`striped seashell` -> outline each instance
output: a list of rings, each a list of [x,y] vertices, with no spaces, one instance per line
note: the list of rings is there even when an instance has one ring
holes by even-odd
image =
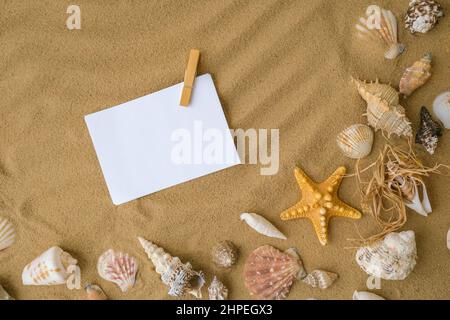
[[[314,288],[326,289],[331,286],[338,277],[338,275],[334,273],[321,270],[314,270],[303,279],[301,280],[305,283]]]
[[[421,87],[431,78],[432,58],[431,53],[427,53],[419,60],[414,63],[411,67],[407,68],[401,79],[399,87],[400,87],[400,93],[406,96],[410,96],[414,91]]]
[[[1,251],[9,247],[14,243],[16,234],[15,229],[11,223],[5,218],[0,218],[0,251]]]
[[[109,249],[100,256],[98,261],[97,268],[99,274],[102,278],[106,280],[114,283],[119,286],[122,292],[126,292],[134,286],[137,272],[138,270],[138,263],[136,259],[132,257],[125,253],[119,252]]]
[[[343,153],[346,156],[353,159],[360,159],[364,158],[370,154],[372,149],[374,139],[374,135],[372,129],[366,125],[360,124],[356,124],[347,128],[343,131],[337,136],[337,144],[340,149]]]

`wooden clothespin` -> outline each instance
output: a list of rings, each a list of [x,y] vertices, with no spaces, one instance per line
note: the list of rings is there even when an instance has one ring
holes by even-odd
[[[185,73],[184,84],[180,101],[180,105],[186,107],[189,105],[191,98],[192,91],[197,72],[197,68],[199,61],[200,55],[200,51],[196,49],[192,49],[190,52],[188,64]]]

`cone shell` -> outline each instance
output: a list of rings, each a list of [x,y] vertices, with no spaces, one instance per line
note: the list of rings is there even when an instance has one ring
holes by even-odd
[[[9,247],[14,243],[16,234],[15,229],[11,223],[5,218],[0,217],[0,251],[1,251]]]
[[[419,129],[416,135],[416,143],[420,144],[432,155],[434,154],[438,144],[439,139],[442,135],[442,129],[441,125],[433,120],[431,115],[426,107],[422,107],[420,115],[421,119]]]
[[[108,300],[108,298],[102,289],[102,288],[97,285],[91,284],[87,284],[85,287],[86,294],[87,300]]]
[[[393,134],[399,136],[412,137],[412,129],[410,121],[405,114],[405,110],[399,103],[399,93],[389,85],[381,84],[377,81],[374,83],[368,83],[353,79],[354,82],[360,95],[367,103],[367,111],[366,115],[370,126],[374,128],[376,131],[381,130],[389,137]]]
[[[449,92],[445,92],[438,96],[435,100],[433,104],[433,109],[434,113],[436,116],[443,124],[446,129],[450,129],[450,90]]]
[[[250,227],[259,233],[266,236],[283,240],[288,238],[282,233],[270,222],[266,219],[260,215],[253,213],[243,213],[239,216],[241,220],[246,222]]]
[[[222,268],[229,268],[235,264],[238,256],[237,249],[231,241],[222,241],[213,247],[211,254],[212,255],[212,259],[215,265]]]
[[[365,125],[357,124],[349,127],[340,133],[337,137],[337,144],[340,149],[343,153],[346,156],[353,159],[361,159],[367,156],[371,153],[372,148],[374,139],[374,135],[371,128]]]
[[[305,283],[314,288],[326,289],[332,285],[338,277],[338,275],[334,273],[321,270],[314,270],[314,271],[307,275],[307,277],[302,280]]]
[[[376,5],[370,5],[366,11],[366,17],[361,17],[358,24],[356,26],[358,37],[362,39],[376,44],[385,51],[384,55],[386,59],[390,59],[391,60],[396,58],[405,51],[405,46],[398,41],[398,25],[396,17],[391,11],[381,8]]]
[[[114,283],[119,286],[119,287],[122,292],[126,292],[134,286],[137,272],[138,270],[138,263],[136,259],[132,257],[125,253],[119,252],[109,249],[100,256],[97,265],[97,270],[99,274],[102,278],[106,280]]]
[[[178,257],[173,257],[161,248],[151,242],[139,237],[138,239],[141,245],[142,246],[155,267],[157,273],[161,275],[161,281],[169,287],[169,295],[179,297],[183,296],[186,294],[190,294],[197,298],[201,298],[202,294],[201,290],[205,282],[205,278],[202,271],[194,271],[190,263],[183,264]]]
[[[265,300],[281,300],[286,298],[290,290],[293,283],[297,278],[299,274],[304,274],[304,269],[301,260],[293,255],[284,253],[273,247],[266,245],[255,250],[248,257],[244,267],[244,282],[251,295],[258,299]]]
[[[353,300],[386,300],[383,298],[373,293],[364,291],[354,291],[353,296]]]
[[[6,291],[0,284],[0,301],[5,300],[14,300]]]
[[[69,269],[72,267],[77,265],[77,260],[73,258],[70,254],[55,246],[46,251],[34,260],[25,267],[22,274],[22,280],[24,285],[58,285],[65,284],[70,275]]]
[[[404,74],[401,79],[399,87],[400,87],[400,92],[406,96],[410,96],[414,91],[421,87],[429,80],[431,76],[432,60],[432,56],[430,53],[426,53],[420,60],[415,62],[411,67],[407,68]]]
[[[359,249],[356,254],[356,260],[359,266],[368,274],[375,277],[387,280],[404,280],[413,270],[416,264],[417,255],[416,248],[415,236],[413,231],[407,231],[399,233],[389,233],[384,239],[377,242],[370,246],[364,247]]]
[[[209,300],[227,300],[228,296],[228,290],[222,282],[218,280],[216,276],[214,276],[214,278],[208,289],[209,296]]]
[[[410,0],[409,8],[405,17],[405,27],[410,30],[411,33],[426,33],[432,29],[438,23],[439,19],[444,16],[443,10],[439,3],[433,0]]]

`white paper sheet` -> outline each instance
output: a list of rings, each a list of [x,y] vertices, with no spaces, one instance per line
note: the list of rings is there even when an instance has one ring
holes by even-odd
[[[178,106],[182,88],[182,83],[157,92],[84,117],[113,203],[118,205],[164,189],[241,163],[230,132],[211,76],[207,74],[198,77],[195,81],[191,103],[187,108]]]

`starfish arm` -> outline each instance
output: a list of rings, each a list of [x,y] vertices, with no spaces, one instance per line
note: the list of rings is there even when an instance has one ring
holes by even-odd
[[[302,200],[295,205],[288,209],[284,211],[280,214],[281,219],[286,221],[287,220],[292,220],[306,217],[309,209],[308,208],[303,202]]]
[[[327,217],[323,222],[319,217],[315,216],[310,216],[309,218],[312,223],[318,239],[322,246],[326,246],[328,242],[328,221]]]
[[[314,181],[311,180],[300,167],[296,167],[295,171],[295,175],[297,182],[299,186],[302,191],[303,192],[307,190],[312,190],[314,185],[315,185]]]
[[[339,167],[328,179],[321,184],[323,186],[327,189],[332,190],[332,193],[337,194],[337,192],[339,188],[343,178],[346,173],[346,168],[344,167]]]
[[[355,219],[360,219],[362,216],[361,212],[360,212],[354,208],[339,200],[335,200],[335,208],[333,208],[331,215],[337,217],[343,217]]]

